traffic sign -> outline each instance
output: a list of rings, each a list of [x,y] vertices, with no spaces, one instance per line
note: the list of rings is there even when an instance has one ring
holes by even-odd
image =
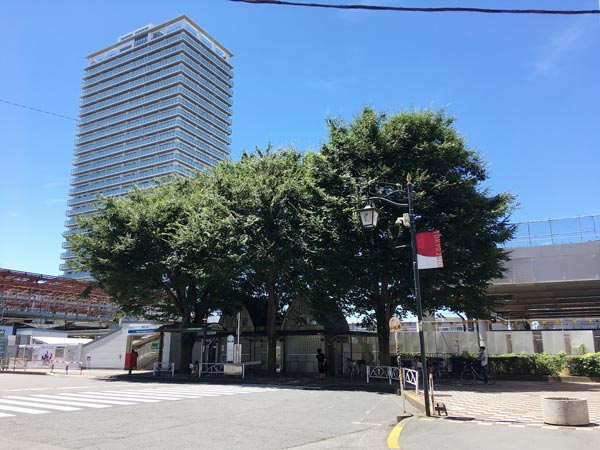
[[[401,328],[401,323],[400,319],[396,317],[392,317],[389,321],[389,325],[390,331],[399,331]]]

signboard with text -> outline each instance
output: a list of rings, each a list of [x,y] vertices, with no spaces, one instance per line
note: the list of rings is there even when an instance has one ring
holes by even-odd
[[[442,250],[441,248],[440,231],[433,231],[431,232],[422,232],[416,234],[417,259],[419,268],[419,270],[426,269],[439,268],[443,268]]]

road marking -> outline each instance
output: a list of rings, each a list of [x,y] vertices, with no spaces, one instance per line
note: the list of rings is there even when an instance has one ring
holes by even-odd
[[[403,428],[403,426],[399,424],[398,423],[392,430],[388,436],[387,441],[388,448],[393,449],[398,449],[400,448],[399,444],[399,440],[400,434]]]
[[[182,386],[166,387],[153,384],[141,389],[86,391],[81,391],[82,387],[69,386],[55,389],[63,391],[50,394],[38,394],[32,392],[41,391],[48,391],[48,388],[32,388],[11,390],[11,392],[18,392],[22,395],[6,395],[0,396],[0,418],[14,416],[13,412],[28,414],[40,414],[65,411],[79,411],[84,408],[109,408],[116,405],[135,405],[173,400],[197,399],[276,391],[276,389],[267,387],[225,386]],[[381,426],[383,424],[357,422],[362,425]],[[115,385],[115,387],[130,387],[129,383],[125,385]],[[78,388],[79,392],[64,392]],[[32,391],[26,395],[24,391]]]
[[[94,395],[78,394],[61,394],[59,397],[66,399],[77,399],[88,402],[92,402],[108,404],[125,406],[130,405],[135,405],[136,403],[130,401],[126,401],[113,399],[109,399],[108,397],[100,398]]]
[[[56,398],[53,396],[48,396],[47,395],[48,399],[44,398],[37,398],[40,396],[29,397],[11,396],[6,398],[22,399],[31,400],[35,399],[36,402],[65,405],[74,406],[79,407],[102,408],[110,407],[110,405],[101,405],[84,402],[77,401],[76,399],[71,399],[74,401],[63,401],[65,400],[60,398]]]
[[[82,392],[81,394],[94,396],[94,398],[100,398],[120,400],[127,401],[132,401],[142,403],[153,403],[160,402],[160,399],[141,398],[132,394],[130,395],[125,395],[117,393],[105,392]]]
[[[169,397],[175,399],[181,399],[194,398],[207,397],[222,396],[226,394],[214,393],[215,392],[209,393],[182,393],[182,394],[174,392],[159,391],[157,392],[140,392],[135,395],[140,395],[162,397]]]
[[[39,395],[39,397],[46,398],[54,400],[67,400],[73,402],[89,403],[90,404],[103,403],[105,407],[109,407],[114,404],[118,404],[120,403],[115,403],[111,401],[103,401],[95,400],[83,397],[73,397],[64,395],[66,396],[60,395],[53,396],[51,395]]]
[[[4,410],[8,411],[19,412],[27,414],[40,414],[49,413],[50,411],[35,409],[28,408],[24,408],[13,406],[4,405],[0,405],[0,410]]]
[[[30,401],[8,400],[0,397],[0,404],[5,404],[21,406],[40,407],[39,403]],[[80,408],[66,406],[52,405],[43,405],[43,408],[56,410],[63,411],[77,411],[82,409]]]
[[[172,395],[162,394],[152,394],[140,392],[136,393],[131,392],[133,393],[126,393],[126,395],[132,395],[136,397],[163,400],[167,401],[170,400],[180,400],[186,397]]]

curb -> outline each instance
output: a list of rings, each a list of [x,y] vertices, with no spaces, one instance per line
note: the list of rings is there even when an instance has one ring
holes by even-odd
[[[6,371],[0,371],[0,374],[11,374],[30,375],[40,375],[45,376],[49,374],[46,372],[42,372],[14,371],[4,370]]]
[[[422,400],[421,396],[415,395],[417,394],[406,392],[405,390],[404,394],[406,400],[414,407],[419,410],[420,413],[425,414],[425,407],[424,400]]]

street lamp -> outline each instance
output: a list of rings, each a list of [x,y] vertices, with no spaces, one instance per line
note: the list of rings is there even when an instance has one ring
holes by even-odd
[[[206,351],[207,329],[208,321],[208,317],[205,316],[202,320],[203,320],[203,330],[202,347],[201,358],[200,363],[199,374],[202,372],[203,364],[207,362]]]
[[[410,173],[407,177],[407,204],[398,203],[383,197],[369,197],[367,205],[359,211],[362,224],[365,228],[373,228],[377,225],[378,211],[373,205],[373,201],[379,201],[400,208],[408,207],[409,212],[407,218],[405,213],[397,222],[404,226],[408,226],[410,230],[413,264],[414,284],[414,288],[416,303],[421,360],[423,375],[424,399],[426,416],[430,416],[429,385],[424,336],[423,327],[423,319],[419,273],[416,242],[416,232],[413,202],[413,185]]]

